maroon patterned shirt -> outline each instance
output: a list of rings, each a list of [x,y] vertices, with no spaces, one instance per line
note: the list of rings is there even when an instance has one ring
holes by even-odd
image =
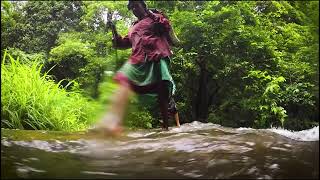
[[[172,54],[168,40],[168,33],[171,27],[169,20],[161,14],[155,13],[149,13],[151,14],[138,21],[130,28],[128,34],[124,37],[117,35],[115,39],[113,39],[113,44],[115,48],[123,49],[132,48],[132,52],[129,61],[132,64],[136,64],[142,62],[146,59],[150,61],[157,61],[161,58],[171,56]],[[164,28],[164,33],[160,36],[155,33],[154,28],[155,23],[159,24]]]

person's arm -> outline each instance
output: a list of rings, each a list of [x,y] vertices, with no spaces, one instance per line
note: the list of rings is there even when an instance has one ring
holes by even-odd
[[[180,41],[176,35],[173,29],[167,16],[162,13],[163,12],[158,11],[157,15],[151,11],[149,9],[149,17],[153,19],[155,23],[155,27],[154,27],[156,31],[159,31],[159,34],[163,34],[167,37],[169,44],[173,46],[177,46],[180,42]]]
[[[178,46],[180,43],[180,41],[176,35],[172,27],[171,28],[169,32],[169,36],[171,43],[172,46]]]
[[[156,13],[154,13],[150,10],[148,10],[148,16],[154,21],[153,26],[153,30],[156,31],[154,32],[159,34],[157,35],[163,35],[164,33],[168,33],[170,31],[171,27],[169,20],[160,12]]]
[[[128,37],[128,35],[126,35],[126,36],[122,38],[121,36],[117,34],[117,35],[112,38],[113,46],[114,48],[121,49],[127,49],[132,47],[131,43]]]
[[[123,38],[117,33],[115,25],[113,23],[109,22],[109,27],[110,25],[112,32],[112,34],[113,38],[112,36],[113,47],[119,49],[127,49],[132,47],[131,43],[127,34],[124,38],[123,36]]]

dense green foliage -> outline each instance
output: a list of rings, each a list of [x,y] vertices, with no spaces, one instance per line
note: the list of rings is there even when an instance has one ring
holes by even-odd
[[[194,121],[211,122],[223,125],[236,127],[241,126],[261,128],[267,128],[271,126],[282,126],[289,129],[299,130],[309,128],[318,124],[319,106],[319,38],[319,1],[314,1],[151,1],[147,3],[150,8],[157,8],[165,12],[170,19],[181,44],[173,49],[175,53],[171,66],[172,74],[177,86],[175,98],[182,123]],[[1,50],[10,49],[10,54],[15,58],[19,56],[27,57],[25,64],[32,63],[37,56],[44,68],[42,73],[47,72],[71,93],[77,86],[82,94],[102,104],[109,103],[104,100],[112,93],[107,90],[115,86],[109,78],[105,78],[105,71],[116,71],[129,56],[130,50],[114,50],[111,46],[111,33],[104,23],[103,16],[106,11],[112,11],[118,31],[122,35],[126,34],[130,25],[135,18],[126,8],[126,1],[37,1],[17,2],[1,1]],[[126,122],[127,126],[150,128],[158,125],[158,110],[153,104],[139,98],[133,98],[134,106],[129,112]]]
[[[85,130],[95,121],[95,116],[99,111],[100,106],[98,103],[90,101],[82,95],[76,91],[68,92],[64,89],[60,87],[60,83],[55,83],[46,73],[41,75],[41,67],[43,66],[36,61],[29,64],[31,65],[23,64],[18,60],[14,60],[10,55],[5,52],[1,66],[1,127],[11,128],[28,129],[59,130],[70,131]]]
[[[317,22],[319,17],[319,2],[221,2],[213,1],[211,2],[194,2],[190,4],[185,4],[172,11],[171,18],[179,37],[182,41],[182,47],[178,52],[174,62],[178,71],[173,79],[180,80],[181,86],[176,88],[184,93],[180,100],[186,104],[192,118],[232,126],[251,126],[263,128],[283,125],[288,128],[295,129],[302,129],[312,126],[311,124],[318,121],[318,64],[319,43],[318,39],[319,31]],[[305,10],[306,6],[310,8],[307,15]],[[308,16],[312,14],[312,18]]]

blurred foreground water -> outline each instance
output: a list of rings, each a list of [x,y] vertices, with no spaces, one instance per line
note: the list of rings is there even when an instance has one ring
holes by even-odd
[[[158,129],[146,130],[127,131],[120,137],[115,138],[102,136],[84,132],[68,133],[64,132],[44,131],[10,130],[1,129],[1,178],[104,178],[108,179],[127,178],[208,178],[212,179],[229,178],[246,178],[263,179],[290,178],[303,179],[308,178],[319,179],[319,126],[304,131],[294,132],[282,129],[267,129],[229,128],[209,123],[192,122],[194,123],[183,124],[180,128],[172,127],[165,132]]]

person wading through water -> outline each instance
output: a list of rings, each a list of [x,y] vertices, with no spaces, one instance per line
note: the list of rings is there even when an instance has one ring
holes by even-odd
[[[144,1],[128,1],[128,10],[132,10],[133,13],[138,19],[129,30],[128,35],[122,37],[117,33],[114,23],[113,25],[110,21],[108,25],[113,29],[113,48],[123,49],[132,48],[132,53],[127,62],[118,70],[113,79],[120,85],[113,97],[111,101],[111,108],[105,116],[96,124],[95,129],[96,129],[115,134],[122,132],[122,122],[131,92],[134,92],[138,94],[145,94],[149,93],[153,94],[157,94],[157,97],[163,122],[161,127],[165,130],[168,130],[168,102],[175,90],[175,85],[169,70],[170,58],[173,54],[170,48],[170,46],[178,43],[179,41],[174,33],[169,21],[161,11],[154,10],[152,11],[148,9]]]

